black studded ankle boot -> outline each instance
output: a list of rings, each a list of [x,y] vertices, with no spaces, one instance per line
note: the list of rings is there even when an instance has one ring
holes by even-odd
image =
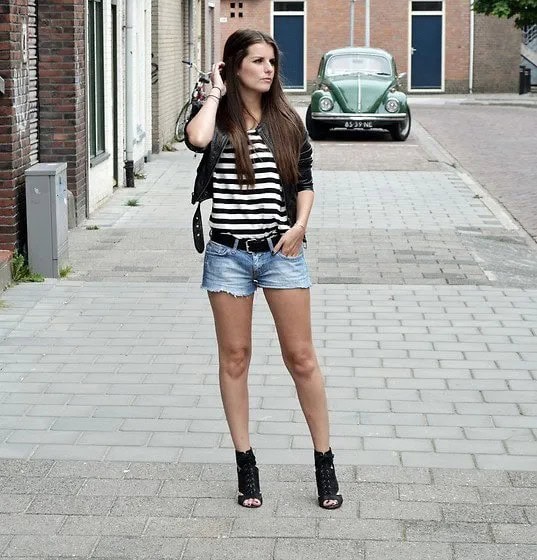
[[[314,451],[315,468],[318,496],[318,500],[319,506],[325,509],[337,509],[343,504],[343,498],[339,491],[339,487],[333,462],[334,456],[330,447],[327,452],[322,452]],[[336,503],[327,505],[325,501],[333,501]]]
[[[236,457],[238,480],[238,502],[241,506],[255,508],[262,506],[262,495],[260,490],[259,477],[259,472],[256,463],[255,456],[251,447],[248,451],[244,452],[235,451]],[[244,505],[244,502],[250,499],[258,499],[259,505]]]

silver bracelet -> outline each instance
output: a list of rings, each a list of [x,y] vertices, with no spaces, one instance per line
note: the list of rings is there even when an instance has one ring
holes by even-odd
[[[306,227],[302,224],[298,222],[295,222],[295,225],[297,225],[303,229],[305,231],[306,231]]]

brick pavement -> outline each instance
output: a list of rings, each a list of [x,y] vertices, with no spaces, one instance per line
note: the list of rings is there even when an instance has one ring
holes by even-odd
[[[208,558],[218,560],[235,558],[250,547],[260,559],[319,559],[335,553],[341,558],[359,558],[369,560],[404,559],[459,560],[482,558],[531,560],[537,557],[535,526],[537,480],[534,473],[511,471],[471,471],[459,469],[342,466],[338,472],[347,500],[343,509],[336,512],[323,511],[316,505],[310,470],[295,466],[263,467],[265,504],[260,510],[250,511],[237,507],[233,495],[234,471],[231,465],[159,464],[138,462],[8,461],[0,461],[0,552],[3,558],[186,559]]]
[[[535,398],[537,362],[533,336],[537,327],[537,291],[473,286],[401,286],[323,285],[313,288],[312,312],[319,358],[327,378],[334,441],[339,463],[529,469],[537,467],[535,458],[537,425]],[[198,462],[227,462],[233,459],[218,393],[214,336],[206,297],[195,285],[159,283],[132,284],[64,281],[20,286],[8,291],[4,341],[0,382],[2,453],[3,457],[100,460],[111,459]],[[255,316],[255,334],[251,373],[252,435],[264,463],[309,463],[311,446],[291,381],[282,365],[276,336],[265,300],[258,298]]]
[[[534,193],[537,180],[536,138],[537,134],[537,103],[532,107],[526,107],[465,104],[458,105],[428,106],[419,104],[414,109],[414,115],[419,121],[450,153],[460,165],[464,168],[496,198],[520,223],[537,240],[537,198]]]
[[[0,558],[232,558],[249,546],[262,558],[324,558],[331,552],[344,559],[537,559],[535,499],[537,460],[536,353],[537,317],[536,251],[512,220],[469,178],[441,165],[432,155],[431,140],[417,127],[407,143],[396,147],[379,133],[316,144],[317,202],[309,233],[308,257],[316,283],[312,291],[314,334],[327,382],[334,446],[346,500],[342,511],[324,512],[315,505],[310,442],[288,373],[284,372],[270,315],[262,297],[256,301],[251,385],[253,441],[261,464],[265,505],[258,511],[245,511],[234,503],[233,455],[218,396],[214,334],[206,297],[198,287],[202,257],[193,252],[189,229],[192,209],[188,201],[195,161],[184,151],[157,155],[134,191],[121,190],[87,223],[98,230],[78,229],[69,234],[73,273],[68,280],[20,285],[3,293],[0,318]],[[124,205],[129,198],[140,198],[137,208]]]

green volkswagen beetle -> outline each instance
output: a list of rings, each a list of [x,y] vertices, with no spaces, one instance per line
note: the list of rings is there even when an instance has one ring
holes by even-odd
[[[381,49],[348,47],[329,51],[323,55],[320,63],[317,81],[317,89],[312,93],[311,102],[306,115],[306,125],[312,140],[320,140],[326,137],[330,129],[340,128],[349,129],[374,129],[379,128],[388,130],[394,140],[403,141],[407,139],[411,126],[411,115],[406,96],[400,89],[399,81],[405,74],[398,75],[393,55]]]

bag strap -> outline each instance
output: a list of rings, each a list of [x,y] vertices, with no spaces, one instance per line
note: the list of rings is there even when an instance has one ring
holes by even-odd
[[[196,210],[193,217],[192,224],[193,235],[195,248],[199,253],[203,253],[205,246],[204,238],[202,217],[201,210],[201,202],[199,202]]]

